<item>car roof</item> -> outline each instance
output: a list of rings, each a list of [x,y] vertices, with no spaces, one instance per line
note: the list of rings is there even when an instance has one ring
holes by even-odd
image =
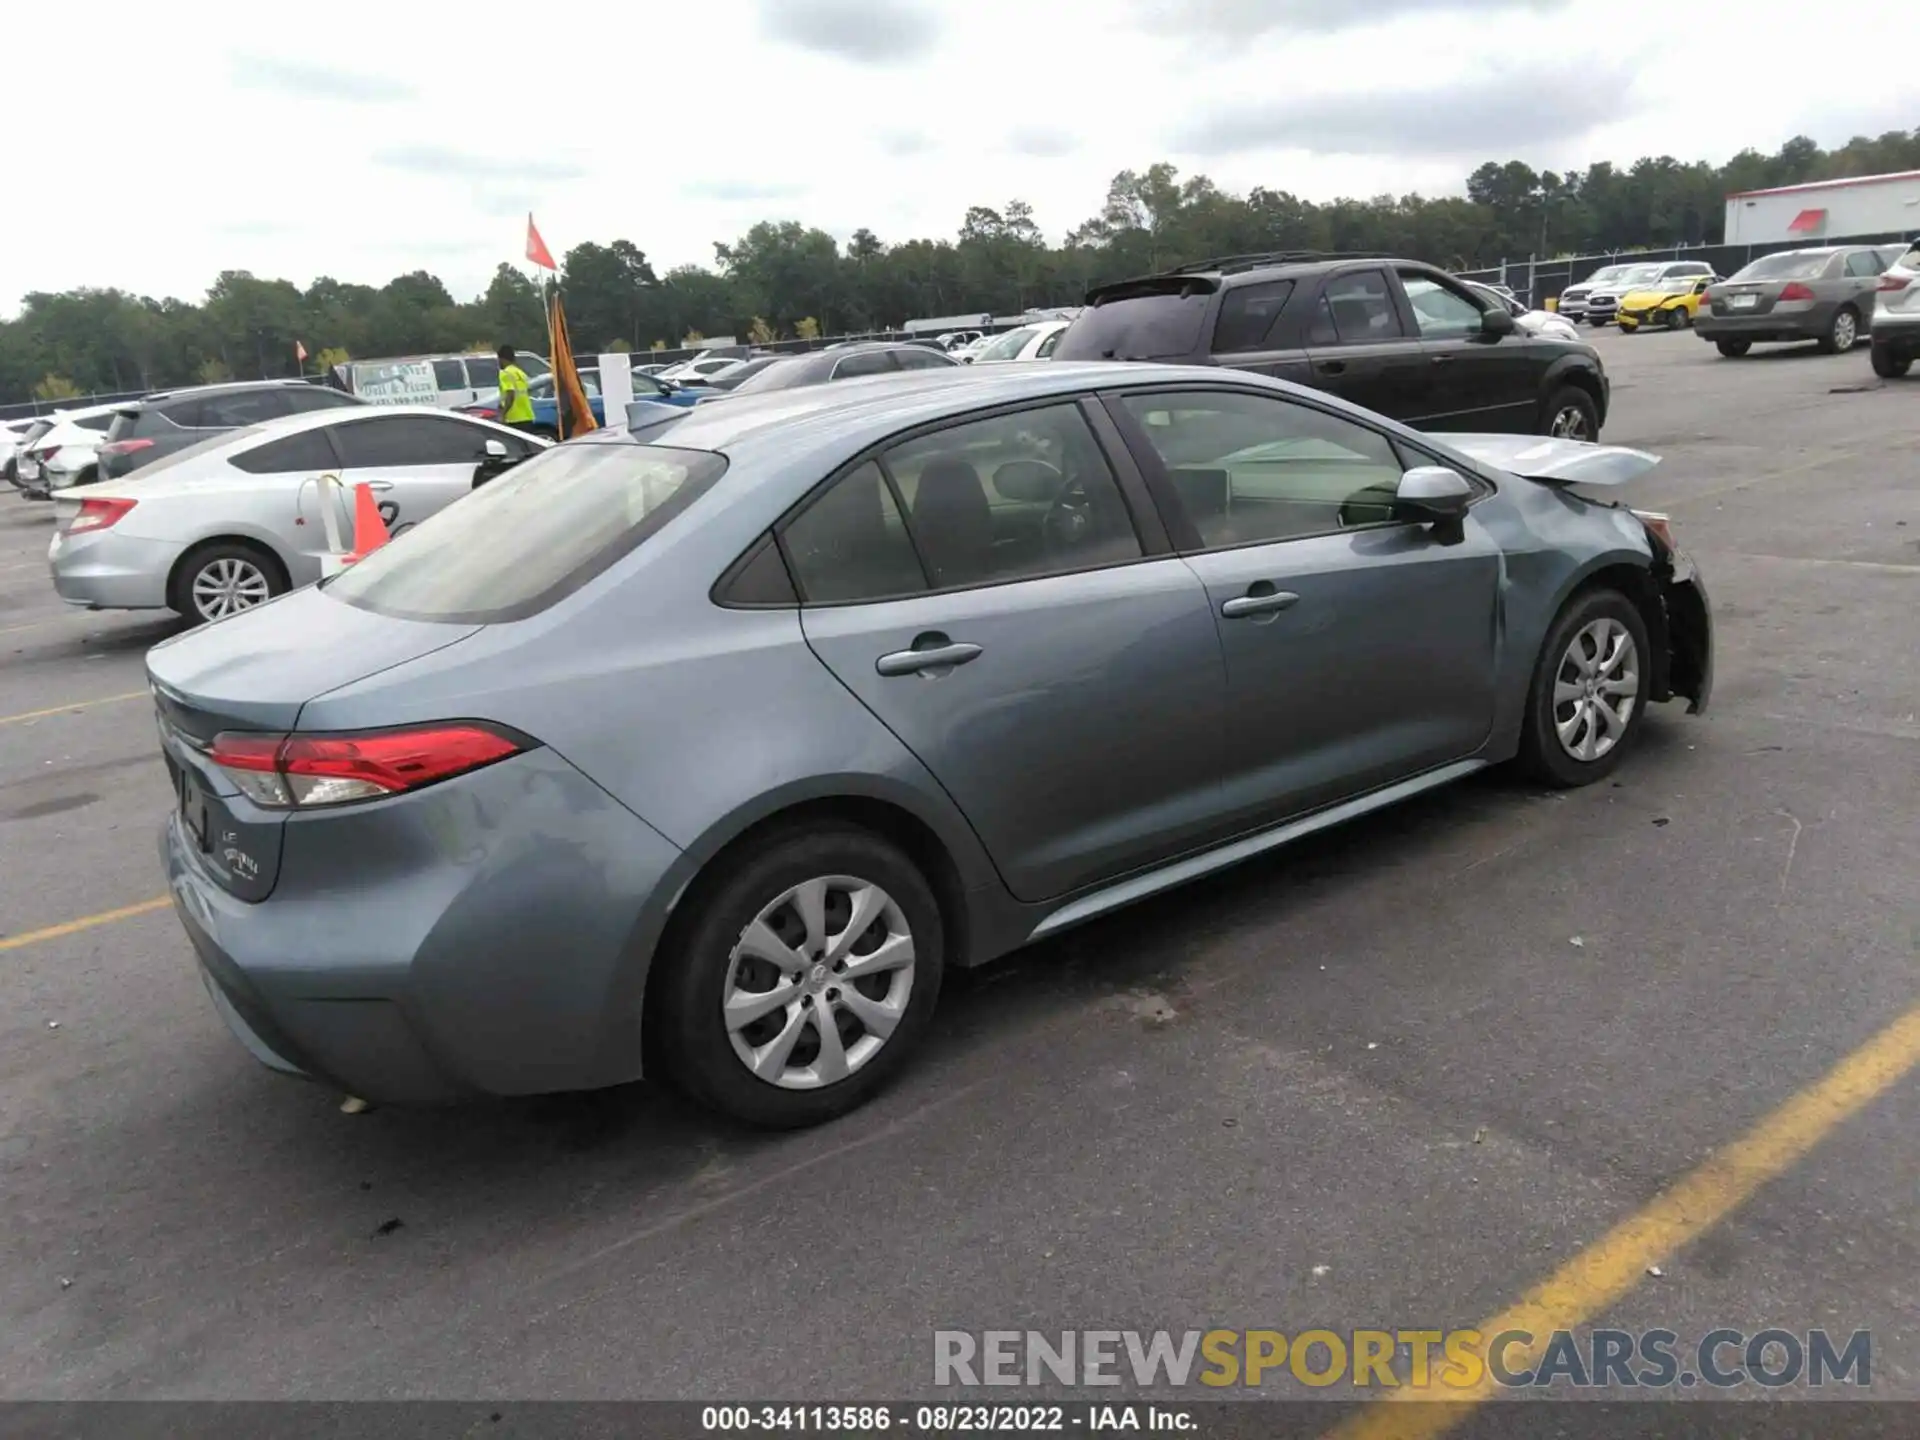
[[[1007,404],[1080,394],[1103,385],[1179,384],[1189,386],[1248,379],[1203,367],[1124,362],[1031,361],[977,368],[960,365],[843,380],[824,385],[731,395],[664,416],[631,436],[621,431],[596,432],[587,439],[611,444],[630,437],[641,443],[721,452],[742,460],[769,458],[807,463],[838,458],[909,428]]]

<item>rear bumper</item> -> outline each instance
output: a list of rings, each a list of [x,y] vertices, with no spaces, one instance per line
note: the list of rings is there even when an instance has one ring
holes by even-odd
[[[165,823],[159,845],[176,912],[188,934],[215,1009],[241,1044],[265,1066],[375,1102],[437,1105],[468,1097],[597,1088],[639,1077],[643,983],[670,893],[663,885],[680,852],[549,750],[537,750],[416,794],[286,821],[277,883],[268,900],[244,902],[219,886],[177,814]]]
[[[1871,339],[1875,345],[1905,355],[1920,355],[1920,311],[1898,312],[1875,310]]]
[[[1696,318],[1694,329],[1704,340],[1741,339],[1753,341],[1787,341],[1816,339],[1826,334],[1830,329],[1837,306],[1820,305],[1797,311],[1783,312],[1778,309],[1766,315],[1742,316],[1711,314],[1703,310]]]
[[[158,609],[168,607],[167,582],[182,547],[170,542],[147,540],[107,530],[73,536],[56,532],[47,555],[56,593],[67,603],[91,609]]]

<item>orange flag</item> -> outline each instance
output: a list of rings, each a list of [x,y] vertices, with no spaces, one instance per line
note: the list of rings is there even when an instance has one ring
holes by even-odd
[[[557,421],[560,438],[566,440],[599,428],[572,357],[570,341],[560,295],[556,286],[550,302],[549,317],[550,358],[558,410]]]
[[[540,267],[557,272],[557,266],[547,246],[534,223],[533,216],[529,213],[527,226],[526,253],[527,260]]]

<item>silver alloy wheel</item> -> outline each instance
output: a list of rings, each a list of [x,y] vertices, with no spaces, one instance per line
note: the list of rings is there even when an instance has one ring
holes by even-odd
[[[736,1056],[758,1078],[784,1089],[814,1089],[841,1082],[873,1059],[905,1016],[913,985],[915,956],[913,936],[901,907],[880,887],[857,877],[816,876],[781,893],[744,928],[731,953],[722,1002],[725,1025]]]
[[[224,557],[206,564],[194,576],[190,591],[195,612],[204,620],[217,620],[261,604],[272,596],[270,583],[261,566],[240,558]]]
[[[1852,312],[1843,309],[1836,315],[1830,335],[1837,350],[1844,353],[1852,349],[1857,340],[1858,334],[1857,323]]]
[[[1626,627],[1617,619],[1603,617],[1590,622],[1574,635],[1554,675],[1553,718],[1558,741],[1569,756],[1581,762],[1594,762],[1612,751],[1627,731],[1637,702],[1640,675],[1636,642]]]
[[[1549,431],[1551,437],[1579,440],[1587,440],[1591,438],[1588,432],[1587,419],[1583,410],[1577,405],[1564,405],[1554,414]]]

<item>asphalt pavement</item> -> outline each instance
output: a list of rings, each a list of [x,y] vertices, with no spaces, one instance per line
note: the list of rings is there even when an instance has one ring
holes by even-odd
[[[1783,351],[1727,362],[1689,334],[1598,337],[1615,386],[1605,438],[1664,456],[1630,498],[1668,513],[1713,593],[1720,651],[1710,714],[1659,706],[1614,783],[1552,795],[1491,775],[1239,868],[951,981],[925,1059],[871,1107],[822,1130],[773,1138],[732,1128],[649,1086],[434,1112],[339,1113],[339,1096],[259,1070],[213,1014],[163,893],[154,834],[169,801],[141,661],[173,621],[66,611],[46,580],[49,507],[0,499],[0,1398],[895,1398],[930,1394],[935,1329],[1458,1328],[1498,1316],[1559,1270],[1587,1276],[1602,1238],[1781,1111],[1920,998],[1920,381],[1875,383],[1866,356]],[[1571,1319],[1625,1328],[1873,1331],[1872,1396],[1920,1398],[1920,1086],[1908,1060],[1721,1207],[1685,1217],[1676,1249],[1580,1292]]]

